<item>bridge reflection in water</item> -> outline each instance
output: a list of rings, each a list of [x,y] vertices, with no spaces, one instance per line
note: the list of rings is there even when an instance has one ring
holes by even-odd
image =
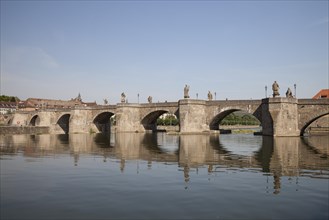
[[[147,161],[148,168],[152,170],[152,162],[173,164],[177,164],[186,184],[191,180],[190,172],[198,172],[198,168],[206,166],[209,175],[219,172],[238,170],[242,171],[245,169],[263,173],[273,180],[274,193],[279,193],[281,188],[280,177],[285,176],[295,177],[302,176],[309,176],[315,178],[329,178],[329,163],[328,136],[312,136],[304,138],[294,137],[265,137],[249,135],[182,135],[178,136],[161,133],[118,133],[110,135],[96,134],[42,135],[22,135],[0,136],[0,144],[1,156],[12,156],[21,154],[30,160],[45,157],[60,157],[69,154],[73,159],[73,165],[78,166],[84,155],[93,155],[104,162],[119,164],[120,171],[125,173],[125,165],[127,161],[136,162],[138,173],[138,160]]]

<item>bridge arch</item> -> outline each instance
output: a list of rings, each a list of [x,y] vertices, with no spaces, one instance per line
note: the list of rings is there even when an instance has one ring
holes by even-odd
[[[171,112],[167,110],[161,109],[163,110],[157,110],[150,112],[143,117],[141,121],[141,123],[143,126],[145,130],[149,130],[156,131],[157,127],[157,119],[162,115],[167,113],[170,114],[175,115],[177,119],[178,117],[178,111],[177,111],[174,113]]]
[[[115,115],[114,113],[109,111],[107,111],[99,113],[94,117],[93,122],[98,130],[99,132],[106,133],[110,132],[111,126],[111,117],[114,117]]]
[[[38,126],[39,125],[41,120],[39,115],[35,114],[37,115],[33,115],[29,121],[29,126]]]
[[[231,109],[227,109],[223,111],[222,111],[216,115],[210,120],[209,127],[210,130],[219,130],[219,125],[222,120],[229,115],[234,112],[240,111],[249,115],[253,115],[261,124],[261,120],[258,114],[249,113],[243,109],[233,108]]]
[[[56,124],[58,124],[60,127],[66,134],[69,133],[69,123],[71,114],[64,114],[60,116],[57,121]]]
[[[300,131],[300,136],[303,136],[305,132],[305,131],[308,127],[310,125],[315,121],[318,119],[327,115],[329,115],[329,112],[328,111],[324,111],[324,112],[317,113],[309,115],[309,117],[303,122],[301,122],[302,124]]]

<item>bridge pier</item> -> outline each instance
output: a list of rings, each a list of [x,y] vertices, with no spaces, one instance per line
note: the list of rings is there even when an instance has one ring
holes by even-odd
[[[16,111],[9,125],[12,126],[27,126],[28,124],[28,120],[29,114],[25,112],[24,113],[22,112],[19,113],[17,112]]]
[[[206,101],[202,100],[188,99],[181,99],[183,100],[179,100],[179,111],[180,129],[180,133],[184,134],[184,133],[188,134],[189,133],[197,133],[208,132],[210,131],[209,127],[207,123]]]
[[[263,135],[272,136],[299,136],[300,132],[298,128],[298,109],[297,105],[298,103],[296,98],[292,98],[275,97],[277,98],[268,98],[262,100],[262,129]]]
[[[92,123],[92,112],[87,110],[79,109],[75,109],[71,111],[72,116],[71,117],[69,125],[70,129],[69,128],[69,133],[85,133],[96,132],[97,130],[96,126]]]
[[[138,104],[121,103],[117,105],[116,122],[117,132],[145,132],[145,130],[142,124],[141,125],[140,112],[140,105]]]

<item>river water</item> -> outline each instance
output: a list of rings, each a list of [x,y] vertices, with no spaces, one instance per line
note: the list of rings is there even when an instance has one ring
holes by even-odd
[[[247,134],[209,135],[169,135],[164,133],[150,134],[118,134],[109,135],[93,134],[48,135],[12,135],[0,136],[1,190],[0,210],[2,219],[329,219],[329,181],[328,136],[312,136],[304,138],[279,138],[256,136]]]

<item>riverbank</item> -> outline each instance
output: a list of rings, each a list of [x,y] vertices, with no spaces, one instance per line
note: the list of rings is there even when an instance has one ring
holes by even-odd
[[[312,135],[329,135],[329,127],[311,127],[307,130],[307,134]]]
[[[257,126],[249,125],[229,125],[225,126],[220,126],[220,134],[253,134],[257,133],[257,134],[261,132],[262,128],[260,126],[256,125]]]
[[[226,129],[224,130],[229,129],[235,130],[242,129],[251,129],[255,130],[256,129],[261,130],[261,126],[257,125],[220,125],[220,129]]]

